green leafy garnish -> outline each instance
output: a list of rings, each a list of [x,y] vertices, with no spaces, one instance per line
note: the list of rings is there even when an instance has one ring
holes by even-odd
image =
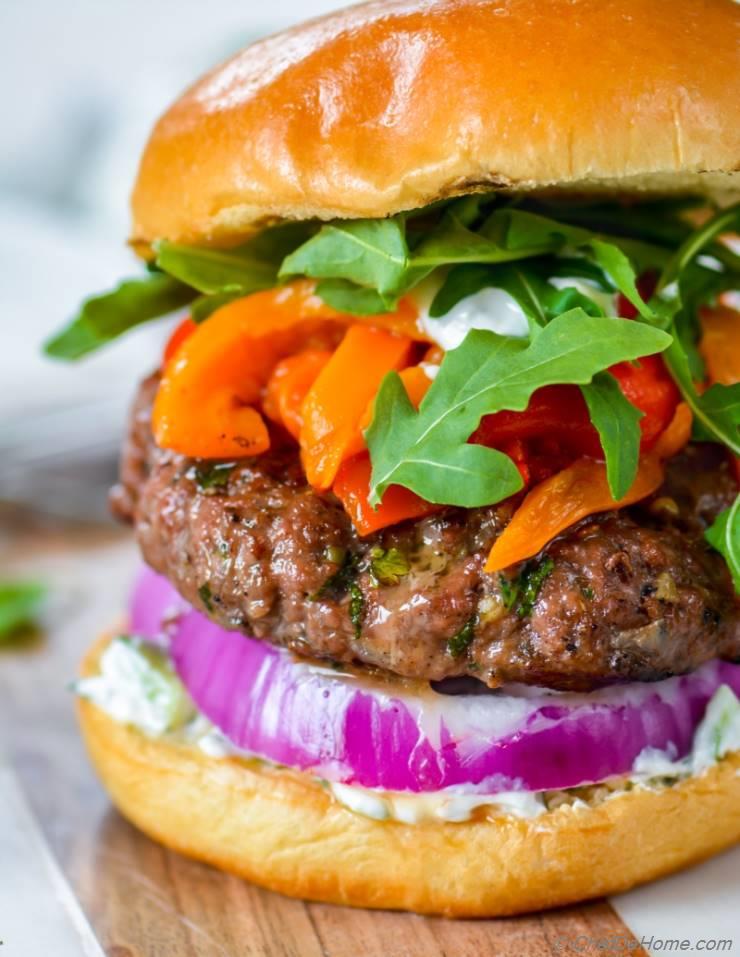
[[[716,384],[700,395],[697,391],[692,378],[688,357],[679,340],[677,336],[664,354],[664,360],[684,399],[694,415],[694,437],[700,440],[718,442],[726,446],[733,451],[735,455],[740,455],[740,384],[729,386]]]
[[[198,594],[207,611],[212,613],[214,611],[212,591],[208,583],[203,583],[198,589]]]
[[[520,490],[523,481],[513,461],[499,451],[466,442],[484,415],[503,410],[524,411],[533,392],[546,385],[561,383],[585,384],[612,364],[664,350],[671,340],[665,333],[646,324],[611,318],[588,316],[582,309],[576,309],[552,319],[529,344],[482,330],[471,330],[460,347],[446,354],[439,371],[417,412],[411,402],[397,373],[388,373],[375,400],[373,421],[365,434],[373,463],[369,501],[377,506],[389,485],[402,485],[431,502],[472,507],[498,502]]]
[[[134,327],[150,320],[170,313],[186,305],[196,297],[195,290],[162,272],[153,272],[139,279],[125,280],[113,291],[90,298],[84,302],[79,313],[64,329],[45,343],[44,350],[47,355],[58,359],[75,360],[95,351]]]
[[[360,638],[365,611],[365,600],[357,579],[360,570],[358,558],[356,554],[346,549],[336,548],[334,557],[328,556],[331,561],[340,563],[338,569],[325,580],[323,584],[312,594],[308,596],[309,601],[316,601],[326,598],[338,600],[349,594],[348,614],[354,630],[355,637]]]
[[[500,288],[516,300],[529,322],[530,330],[534,333],[554,317],[579,306],[589,315],[604,316],[604,310],[592,299],[572,287],[560,289],[546,280],[548,276],[555,274],[558,260],[553,256],[535,260],[489,266],[477,264],[456,266],[451,269],[431,304],[429,312],[432,318],[442,317],[460,301],[486,288]]]
[[[736,591],[740,594],[740,494],[731,507],[721,513],[710,528],[706,531],[705,536],[710,545],[721,553],[726,560],[732,576]]]
[[[365,600],[361,589],[357,581],[352,581],[349,586],[349,594],[350,598],[348,611],[350,620],[353,626],[355,637],[360,638],[362,631],[362,625],[364,620],[365,610]]]
[[[579,307],[590,316],[605,316],[604,310],[595,301],[574,288],[559,289],[545,278],[555,272],[556,257],[547,257],[541,260],[504,264],[496,266],[466,265],[453,268],[431,305],[430,316],[443,315],[461,299],[490,286],[503,289],[516,300],[527,317],[533,335],[559,314]],[[638,423],[642,415],[625,397],[616,381],[607,373],[601,373],[589,384],[581,387],[593,424],[599,433],[607,465],[607,475],[611,492],[616,499],[623,497],[632,485],[637,471],[641,435]],[[602,276],[601,283],[605,283],[604,274],[596,266],[596,276]],[[595,281],[594,273],[587,269],[590,280]]]
[[[476,617],[471,617],[462,627],[460,630],[447,641],[447,649],[453,658],[458,658],[462,656],[474,639],[475,633]]]
[[[325,225],[317,234],[285,259],[280,270],[280,278],[303,275],[319,279],[344,280],[376,291],[382,311],[393,308],[399,295],[408,284],[409,253],[405,237],[404,221],[401,216],[383,220],[361,220],[338,222]],[[324,293],[333,288],[324,285]]]
[[[639,414],[606,370],[614,363],[660,353],[694,417],[694,440],[718,442],[740,455],[740,385],[705,387],[698,310],[728,290],[740,288],[740,257],[721,241],[722,234],[740,228],[740,204],[718,212],[696,229],[685,214],[699,200],[661,200],[629,205],[612,202],[567,202],[479,193],[383,219],[290,223],[267,228],[248,241],[230,249],[197,248],[166,242],[154,243],[156,259],[145,277],[123,283],[116,291],[86,301],[77,319],[46,345],[47,354],[68,359],[82,357],[136,325],[190,303],[194,321],[203,322],[224,303],[301,275],[317,280],[317,294],[344,314],[371,315],[395,309],[401,297],[432,273],[437,286],[429,317],[442,317],[460,301],[487,287],[503,290],[517,302],[529,322],[528,341],[474,330],[444,361],[418,412],[411,405],[396,373],[389,374],[380,389],[367,439],[372,463],[372,503],[377,506],[389,484],[399,484],[436,503],[470,507],[497,502],[522,488],[518,471],[504,453],[467,442],[482,416],[502,410],[523,411],[537,388],[556,383],[580,386],[603,449],[610,490],[615,499],[623,498],[635,479],[640,449]],[[639,318],[628,323],[613,317],[613,295],[618,292],[635,307]],[[648,273],[657,277],[656,293],[646,300],[637,279]],[[349,589],[352,568],[342,570],[330,590]],[[227,476],[202,477],[204,489],[222,488]]]
[[[6,581],[0,583],[0,643],[10,641],[20,631],[35,624],[41,611],[48,590],[42,583],[31,581]]]
[[[156,259],[145,276],[124,281],[115,289],[87,300],[76,317],[64,329],[45,344],[44,350],[50,357],[66,360],[78,359],[100,348],[138,325],[167,315],[193,302],[192,317],[197,322],[204,321],[215,309],[234,299],[277,284],[280,265],[289,252],[306,241],[317,230],[313,223],[290,223],[265,229],[242,246],[228,250],[192,247],[165,242],[155,244]]]
[[[499,586],[504,606],[507,610],[511,610],[514,606],[518,598],[519,590],[519,580],[518,576],[511,579],[500,573],[499,578]]]
[[[697,440],[720,442],[740,456],[740,385],[714,385],[701,395],[696,388],[695,380],[701,373],[701,364],[695,346],[698,330],[696,315],[699,306],[729,288],[737,288],[740,284],[740,258],[714,241],[719,235],[740,225],[740,203],[719,212],[698,229],[689,233],[664,267],[652,302],[662,300],[662,312],[671,317],[670,331],[674,340],[664,355],[665,362],[684,399],[694,415],[694,436]],[[707,252],[732,268],[727,272],[709,270],[693,261],[701,252]]]
[[[378,546],[372,548],[369,554],[369,569],[371,577],[375,585],[397,585],[402,577],[410,572],[410,565],[405,555],[396,547],[385,549]]]
[[[518,617],[525,618],[530,616],[544,583],[554,568],[554,560],[547,555],[539,562],[528,562],[521,573],[519,579],[519,592],[516,612]]]
[[[203,294],[244,296],[256,291],[272,288],[277,285],[278,271],[283,260],[293,249],[305,242],[315,229],[311,223],[290,223],[265,230],[240,246],[227,249],[194,247],[166,242],[155,243],[156,264],[163,271]]]
[[[316,601],[326,597],[340,597],[347,593],[355,582],[359,571],[357,556],[351,551],[339,548],[334,556],[327,556],[331,562],[339,565],[336,571],[326,579],[316,592],[308,596],[310,601]]]
[[[657,290],[658,294],[675,281],[680,283],[682,275],[693,259],[708,247],[713,255],[740,268],[740,259],[728,249],[715,245],[713,240],[735,227],[740,217],[740,203],[726,209],[718,212],[699,228],[690,232],[666,264],[660,276]]]
[[[304,275],[321,280],[317,291],[331,306],[365,314],[395,309],[400,297],[437,268],[468,264],[518,264],[569,248],[587,251],[590,261],[583,271],[595,272],[630,300],[645,319],[653,319],[655,314],[636,289],[636,271],[618,242],[611,242],[589,230],[561,222],[534,212],[509,207],[497,208],[490,197],[468,197],[444,207],[440,218],[414,243],[407,230],[408,216],[403,214],[383,220],[340,221],[324,225],[319,232],[287,257],[280,268],[280,278]],[[440,315],[457,294],[446,288],[435,301],[431,315]],[[522,284],[518,276],[501,271],[506,284]],[[460,273],[456,274],[446,283],[460,283]]]
[[[221,489],[227,486],[229,481],[230,476],[236,464],[235,462],[221,462],[213,463],[203,462],[198,465],[193,467],[193,472],[192,476],[200,490],[207,491]]]
[[[541,561],[530,561],[526,563],[519,574],[513,578],[509,578],[503,575],[499,575],[499,586],[504,606],[509,611],[513,610],[519,618],[529,617],[531,613],[544,583],[554,568],[554,560],[546,555]],[[593,598],[593,592],[589,589],[591,593],[589,597]]]
[[[605,454],[608,484],[613,497],[617,501],[627,494],[636,477],[639,461],[641,432],[639,423],[644,414],[628,401],[615,378],[608,371],[595,375],[590,385],[580,387],[589,411],[590,420],[599,433],[602,448]]]

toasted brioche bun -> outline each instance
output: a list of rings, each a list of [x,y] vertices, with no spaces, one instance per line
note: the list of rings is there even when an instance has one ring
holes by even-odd
[[[353,7],[255,43],[195,84],[159,120],[145,149],[133,195],[133,245],[144,253],[156,238],[187,242],[232,242],[272,219],[380,217],[456,194],[482,189],[551,190],[577,194],[619,190],[624,193],[729,192],[740,190],[740,6],[732,0],[388,0]]]
[[[89,754],[114,803],[129,820],[154,839],[175,850],[290,896],[365,907],[396,909],[464,917],[501,916],[556,906],[622,891],[710,856],[740,840],[740,754],[732,755],[698,777],[664,789],[627,791],[592,807],[562,807],[533,820],[493,815],[466,823],[427,823],[415,825],[371,820],[347,810],[310,776],[236,758],[212,759],[194,747],[152,739],[111,719],[94,705],[81,700],[78,713]],[[93,648],[83,664],[83,675],[94,674],[105,639]]]

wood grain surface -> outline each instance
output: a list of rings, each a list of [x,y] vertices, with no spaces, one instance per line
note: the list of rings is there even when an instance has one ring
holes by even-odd
[[[0,575],[30,575],[47,581],[53,590],[44,634],[0,652],[0,744],[8,753],[25,793],[51,847],[109,957],[479,957],[506,955],[525,957],[603,953],[644,954],[607,902],[602,902],[520,918],[491,921],[454,921],[385,912],[361,911],[291,900],[262,890],[158,847],[125,822],[110,806],[88,764],[76,730],[68,684],[76,672],[78,660],[95,635],[120,615],[137,557],[128,534],[107,530],[13,527],[5,520],[0,527]],[[6,948],[2,957],[16,957]]]

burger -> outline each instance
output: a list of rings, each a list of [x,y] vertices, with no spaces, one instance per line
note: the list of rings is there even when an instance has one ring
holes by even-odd
[[[145,566],[134,587],[125,623],[92,646],[77,686],[81,726],[93,763],[117,807],[144,832],[169,847],[289,895],[353,905],[465,916],[512,914],[620,891],[711,855],[740,839],[740,509],[738,494],[740,399],[740,205],[740,7],[729,0],[382,0],[346,10],[256,43],[193,85],[159,120],[144,151],[133,192],[131,244],[147,267],[113,291],[94,297],[46,347],[52,357],[79,359],[140,323],[180,311],[166,348],[136,396],[111,507],[134,528]]]

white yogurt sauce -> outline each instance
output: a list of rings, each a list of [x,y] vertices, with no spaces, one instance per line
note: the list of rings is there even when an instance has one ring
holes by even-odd
[[[531,819],[539,816],[547,810],[542,792],[501,792],[493,794],[459,793],[456,788],[414,795],[396,792],[380,791],[328,782],[329,789],[337,800],[352,811],[377,820],[395,820],[411,824],[435,819],[450,822],[468,821],[477,808],[490,807],[517,817]],[[671,745],[665,752],[651,747],[644,749],[635,761],[629,782],[634,786],[651,788],[662,782],[675,782],[700,773],[730,753],[740,750],[740,701],[728,686],[722,685],[710,701],[703,719],[696,731],[691,752],[680,760],[676,760],[676,749]],[[625,792],[615,791],[613,797]]]
[[[175,673],[167,654],[155,645],[135,638],[119,637],[109,643],[99,660],[99,674],[76,681],[73,689],[79,696],[91,701],[119,723],[132,725],[150,736],[159,736],[178,728],[195,717],[196,711],[184,687]]]
[[[541,794],[533,792],[502,792],[490,795],[473,793],[461,793],[453,788],[434,792],[409,794],[401,792],[380,791],[328,781],[329,790],[339,802],[352,811],[375,820],[394,820],[409,824],[417,824],[430,820],[459,823],[468,821],[476,809],[482,807],[493,807],[504,813],[523,818],[535,818],[545,812],[545,806]]]
[[[450,351],[460,345],[470,329],[484,329],[498,334],[520,338],[528,334],[528,325],[526,317],[518,303],[505,291],[497,288],[486,288],[460,301],[448,313],[439,318],[431,318],[427,309],[420,309],[419,321],[424,332],[446,351]]]
[[[447,352],[459,346],[472,328],[486,330],[505,336],[523,338],[528,335],[529,327],[525,314],[515,299],[501,288],[486,288],[461,300],[444,317],[432,318],[428,313],[436,289],[427,282],[414,295],[419,313],[419,321],[422,331]],[[549,280],[558,290],[571,287],[590,297],[609,315],[616,315],[615,296],[580,278],[556,277]]]

